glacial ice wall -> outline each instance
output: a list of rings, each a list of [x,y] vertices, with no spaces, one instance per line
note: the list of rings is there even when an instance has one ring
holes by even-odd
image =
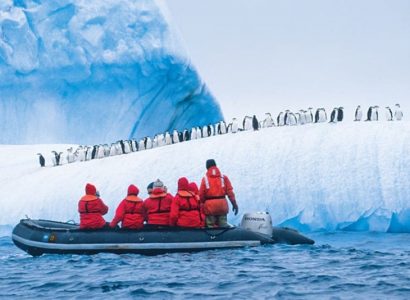
[[[129,184],[134,183],[140,187],[142,198],[147,197],[145,187],[152,181],[158,178],[164,181],[172,193],[176,192],[178,177],[185,176],[198,183],[205,174],[205,160],[214,157],[222,172],[230,177],[236,194],[240,212],[238,216],[229,215],[229,222],[239,224],[243,212],[267,211],[272,215],[274,225],[285,225],[305,231],[323,230],[328,231],[338,230],[392,232],[410,232],[410,124],[406,122],[345,122],[337,124],[313,124],[300,127],[285,127],[264,129],[257,132],[243,132],[207,138],[104,159],[53,167],[40,168],[35,153],[48,154],[50,150],[64,151],[66,145],[0,146],[0,184],[0,202],[4,213],[0,214],[0,225],[13,225],[26,215],[35,218],[53,219],[64,221],[72,219],[78,221],[77,202],[82,195],[85,183],[90,182],[96,184],[104,201],[111,207],[106,219],[110,220],[120,200],[124,197]]]
[[[0,143],[6,144],[37,143],[94,143],[113,142],[119,139],[152,135],[164,130],[179,129],[216,122],[223,118],[219,106],[189,60],[176,30],[164,15],[163,2],[152,0],[1,0],[0,5],[0,132]]]

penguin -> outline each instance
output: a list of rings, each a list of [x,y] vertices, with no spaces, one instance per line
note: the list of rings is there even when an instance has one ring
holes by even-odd
[[[140,141],[138,143],[138,147],[139,151],[141,151],[145,150],[145,139],[140,139]]]
[[[372,121],[373,106],[370,106],[368,109],[367,113],[367,117],[366,121]]]
[[[337,120],[338,122],[342,122],[344,117],[344,107],[339,107],[338,109]]]
[[[262,124],[263,124],[263,127],[266,128],[273,127],[274,125],[274,121],[270,113],[265,113],[266,116]]]
[[[177,130],[173,130],[173,132],[172,139],[173,143],[179,143],[179,135]]]
[[[153,148],[153,144],[151,139],[150,137],[146,137],[146,144],[145,149],[151,149]]]
[[[157,148],[158,146],[158,137],[159,136],[155,135],[152,141],[152,148]]]
[[[99,146],[95,145],[94,145],[92,149],[91,158],[91,159],[95,159],[97,151],[97,147]]]
[[[37,153],[37,154],[39,157],[39,163],[41,167],[45,167],[45,159],[41,153]]]
[[[197,131],[195,127],[194,126],[191,130],[190,134],[191,138],[191,140],[196,140],[197,138]]]
[[[183,133],[182,132],[178,132],[178,136],[179,142],[183,142],[184,140]]]
[[[277,117],[277,126],[284,126],[285,124],[285,116],[284,112],[280,112],[278,116]]]
[[[227,129],[225,121],[220,121],[219,126],[220,124],[220,134],[225,134],[227,133]]]
[[[291,112],[290,111],[287,115],[287,122],[289,126],[294,126],[298,125],[298,122],[295,114]]]
[[[290,110],[285,110],[284,117],[284,125],[289,125],[289,118]]]
[[[239,128],[239,125],[236,119],[237,118],[233,118],[231,125],[231,132],[233,133],[237,133]]]
[[[327,121],[327,116],[326,112],[324,108],[318,108],[315,115],[315,123],[322,123]]]
[[[57,166],[57,153],[56,151],[52,151],[51,150],[52,154],[51,158],[53,166]]]
[[[362,117],[362,112],[361,107],[362,106],[358,105],[355,112],[355,120],[353,121],[361,121]]]
[[[121,148],[121,144],[119,141],[115,143],[115,147],[116,155],[120,155],[123,154],[122,147]]]
[[[313,123],[314,121],[313,109],[312,107],[309,107],[308,110],[306,117],[306,123]]]
[[[54,166],[56,166],[60,165],[61,161],[60,163],[61,156],[63,153],[61,152],[57,153],[56,151],[52,151],[53,155],[52,156],[52,162]]]
[[[260,130],[259,129],[259,121],[257,119],[256,115],[253,115],[252,122],[252,126],[254,131]]]
[[[86,160],[86,151],[85,147],[81,146],[77,149],[78,155],[78,159],[81,163],[82,162]]]
[[[209,136],[208,133],[208,126],[206,125],[202,127],[202,137],[204,137],[204,138]]]
[[[104,158],[105,156],[104,150],[104,146],[100,145],[98,148],[97,155],[95,156],[99,159]]]
[[[245,116],[245,118],[243,120],[243,130],[246,131],[251,129],[252,127],[252,118],[249,116]]]
[[[165,133],[165,145],[170,145],[172,144],[172,140],[171,136],[168,131]]]
[[[384,108],[386,108],[386,117],[387,121],[393,121],[393,113],[390,107],[388,106]]]
[[[395,118],[397,121],[401,121],[403,118],[403,113],[401,109],[400,104],[396,104],[395,107]]]
[[[305,125],[307,122],[307,111],[303,110],[300,110],[299,113],[300,117],[299,118],[299,124],[301,125]]]
[[[330,123],[336,123],[338,118],[338,108],[334,108],[332,111],[330,118],[329,124]]]
[[[131,142],[132,151],[135,152],[139,151],[138,150],[138,145],[136,140],[134,139],[132,139]]]
[[[196,127],[196,137],[197,139],[201,139],[202,137],[202,132],[200,128],[198,127]]]
[[[212,133],[213,129],[212,131],[212,125],[208,124],[207,127],[207,136],[209,137],[213,135]]]
[[[157,137],[157,141],[158,147],[161,147],[165,145],[165,139],[164,134],[160,133],[162,134],[158,134]]]
[[[186,129],[185,129],[183,133],[184,137],[185,142],[186,141],[189,141],[191,138],[190,132]]]
[[[110,149],[109,156],[115,156],[116,154],[116,150],[115,143],[112,143]]]
[[[119,143],[121,147],[121,153],[119,154],[125,154],[125,146],[123,140],[120,140]]]
[[[68,163],[70,163],[74,162],[75,159],[73,158],[75,157],[73,152],[73,148],[71,147],[67,149],[67,156],[66,158]]]

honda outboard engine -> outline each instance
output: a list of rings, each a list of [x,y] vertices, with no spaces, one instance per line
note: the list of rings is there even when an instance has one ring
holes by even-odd
[[[240,227],[250,231],[264,234],[270,237],[271,237],[273,232],[272,221],[271,217],[268,212],[258,212],[254,213],[245,213],[243,216]]]

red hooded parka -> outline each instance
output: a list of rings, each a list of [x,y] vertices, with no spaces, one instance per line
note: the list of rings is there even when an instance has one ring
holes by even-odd
[[[139,189],[134,185],[130,185],[128,188],[127,196],[119,205],[116,211],[115,216],[111,222],[110,227],[114,227],[120,222],[122,223],[121,228],[137,229],[141,229],[145,220],[145,211],[143,201],[142,199],[138,197]]]
[[[178,192],[174,198],[172,202],[170,216],[170,226],[193,227],[201,227],[201,222],[199,201],[193,193],[189,191],[189,181],[184,177],[178,180]]]
[[[82,197],[79,201],[78,206],[78,211],[80,214],[80,229],[96,229],[104,227],[106,223],[103,217],[108,211],[108,207],[104,204],[102,200],[96,196],[96,187],[88,182],[85,188],[86,195]]]
[[[169,217],[171,205],[173,198],[173,196],[165,191],[165,189],[161,187],[154,187],[151,193],[149,198],[144,201],[144,208],[146,212],[147,216],[147,223],[152,225],[156,225],[169,226]]]

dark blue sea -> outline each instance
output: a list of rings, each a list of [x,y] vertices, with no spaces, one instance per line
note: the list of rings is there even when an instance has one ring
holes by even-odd
[[[134,299],[146,298],[151,299],[345,299],[410,299],[410,234],[362,233],[341,232],[307,234],[316,240],[315,246],[299,246],[275,245],[235,250],[215,250],[191,254],[172,254],[148,257],[137,255],[117,255],[105,254],[90,256],[68,255],[46,255],[34,258],[16,248],[9,237],[0,237],[0,299],[7,299],[95,299],[99,298]]]

